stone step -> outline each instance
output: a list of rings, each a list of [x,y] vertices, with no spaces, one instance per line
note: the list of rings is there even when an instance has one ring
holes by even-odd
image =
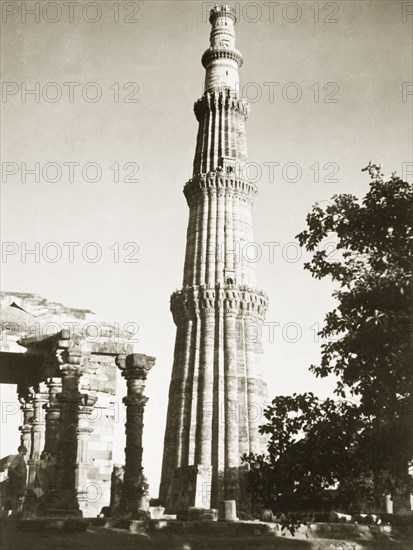
[[[297,531],[307,537],[321,539],[325,538],[332,539],[372,540],[385,540],[391,538],[413,538],[413,525],[400,525],[396,526],[388,525],[368,525],[349,523],[313,523],[306,526],[301,526]]]
[[[403,548],[392,539],[413,541],[413,529],[408,526],[373,526],[353,524],[330,524],[326,523],[303,525],[292,534],[286,529],[281,529],[280,524],[249,521],[224,522],[203,520],[199,521],[184,521],[165,519],[143,521],[126,519],[106,520],[105,527],[119,529],[123,529],[135,534],[175,536],[184,535],[194,536],[193,535],[217,537],[265,537],[277,544],[284,539],[285,545],[290,547],[293,541],[311,543],[314,547],[323,550],[329,548],[339,548],[342,544],[342,550],[353,549],[358,545],[357,550],[364,548],[372,550],[376,548]]]

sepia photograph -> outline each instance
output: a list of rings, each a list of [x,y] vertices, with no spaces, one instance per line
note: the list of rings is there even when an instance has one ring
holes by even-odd
[[[413,545],[413,0],[301,0],[209,2],[198,0],[1,0],[0,68],[1,72],[0,129],[1,214],[0,311],[0,550],[409,550]]]

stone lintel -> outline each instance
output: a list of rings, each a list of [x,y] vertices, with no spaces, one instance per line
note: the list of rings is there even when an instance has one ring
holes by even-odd
[[[80,347],[83,353],[92,353],[98,355],[110,355],[114,356],[122,354],[126,355],[132,353],[134,347],[133,343],[129,343],[130,334],[125,331],[117,331],[112,327],[101,326],[97,324],[97,329],[100,333],[96,337],[92,334],[88,335],[85,331],[73,330],[69,328],[65,328],[59,332],[50,336],[37,335],[30,335],[19,340],[18,344],[29,349],[31,357],[35,354],[41,354],[50,349],[57,344],[58,349],[64,350],[68,350],[76,347]]]

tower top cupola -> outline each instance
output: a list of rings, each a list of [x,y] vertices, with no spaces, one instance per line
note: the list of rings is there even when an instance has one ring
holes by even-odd
[[[217,5],[211,10],[209,20],[212,26],[210,37],[210,47],[204,53],[202,57],[202,63],[206,70],[205,83],[204,91],[207,92],[219,88],[219,89],[228,88],[236,92],[239,88],[239,75],[238,70],[241,66],[243,62],[243,55],[236,49],[235,42],[235,32],[236,14],[235,9],[223,3],[220,7]]]
[[[215,4],[214,8],[212,8],[210,12],[210,16],[209,20],[211,24],[213,24],[216,18],[221,17],[227,18],[231,18],[235,24],[236,21],[237,23],[236,17],[236,13],[235,9],[231,7],[224,3],[219,6]]]

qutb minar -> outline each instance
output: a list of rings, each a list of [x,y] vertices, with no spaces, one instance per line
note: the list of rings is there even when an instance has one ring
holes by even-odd
[[[225,5],[211,9],[210,18],[211,25],[210,46],[202,56],[202,63],[206,70],[204,94],[195,104],[194,111],[199,124],[192,178],[184,185],[184,192],[189,208],[189,216],[183,284],[183,289],[171,295],[171,309],[177,329],[165,435],[160,495],[169,514],[188,507],[215,508],[223,500],[235,500],[239,509],[248,512],[250,505],[245,486],[246,465],[242,465],[241,456],[245,453],[262,452],[265,441],[258,431],[264,403],[267,399],[267,389],[261,367],[262,357],[260,331],[267,309],[267,296],[255,288],[255,265],[242,250],[253,241],[252,206],[258,187],[245,176],[247,159],[245,124],[249,109],[247,101],[240,96],[239,71],[244,58],[235,46],[235,10]]]

